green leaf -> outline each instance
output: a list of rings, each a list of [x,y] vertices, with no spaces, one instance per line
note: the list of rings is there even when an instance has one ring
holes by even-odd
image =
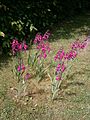
[[[37,28],[34,27],[32,23],[30,26],[30,32],[33,32],[31,31],[36,30],[37,32]]]
[[[6,35],[4,33],[0,31],[0,36],[4,37]]]

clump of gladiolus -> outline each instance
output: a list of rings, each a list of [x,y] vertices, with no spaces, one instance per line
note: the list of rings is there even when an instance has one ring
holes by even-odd
[[[41,42],[37,45],[37,49],[39,52],[39,57],[40,59],[43,58],[45,59],[50,51],[51,50],[49,44],[47,43]]]
[[[87,39],[82,42],[81,42],[78,40],[75,41],[75,42],[71,44],[71,48],[70,51],[66,52],[65,53],[64,49],[59,49],[56,54],[54,58],[54,61],[56,65],[54,74],[54,78],[50,80],[52,80],[52,99],[54,99],[56,94],[57,94],[58,91],[61,84],[62,79],[63,75],[67,69],[69,67],[67,66],[69,61],[72,61],[76,58],[80,51],[81,50],[87,47],[88,43],[88,42],[90,39],[89,37],[88,39]]]
[[[38,33],[36,35],[34,40],[34,44],[38,44],[43,41],[48,40],[49,36],[50,36],[50,32],[49,31],[45,31],[47,32],[43,35],[42,35]]]
[[[56,67],[56,80],[61,80],[63,72],[65,71],[67,67],[66,68],[65,63],[66,59],[68,61],[72,60],[76,58],[80,49],[83,49],[87,46],[88,42],[87,44],[88,40],[87,39],[85,40],[82,42],[81,42],[78,40],[77,40],[73,43],[71,45],[71,50],[69,52],[65,53],[64,49],[58,50],[58,51],[55,56],[54,59],[55,62],[59,62],[57,66]]]
[[[13,54],[14,55],[19,52],[22,51],[26,51],[28,47],[28,44],[27,46],[25,41],[24,41],[20,43],[19,43],[17,39],[13,39],[12,44],[11,42],[11,46]]]
[[[73,50],[77,50],[84,49],[86,47],[88,39],[84,40],[83,42],[81,42],[78,40],[77,40],[73,43],[72,43],[71,47]]]
[[[54,77],[52,81],[54,85],[52,86],[53,90],[52,90],[54,95],[52,96],[54,96],[56,92],[59,88],[60,82],[62,81],[63,75],[67,69],[67,67],[68,67],[66,63],[68,63],[68,61],[72,61],[76,58],[79,53],[79,51],[84,49],[84,47],[85,49],[88,43],[89,40],[90,42],[90,37],[88,38],[82,42],[81,42],[78,40],[77,40],[71,44],[70,49],[68,52],[65,52],[65,50],[63,48],[58,50],[55,56],[54,55],[54,60],[52,61],[54,61],[56,66],[55,67]],[[29,55],[30,61],[30,63],[34,64],[30,66],[35,69],[34,70],[36,69],[33,67],[36,67],[37,72],[36,72],[38,76],[42,76],[44,71],[43,69],[44,67],[44,59],[46,59],[51,50],[50,46],[47,40],[48,40],[49,36],[50,36],[50,32],[48,31],[43,35],[38,33],[35,38],[33,42],[35,44],[36,48],[36,54],[33,55],[34,57],[31,56],[31,51]],[[12,43],[11,44],[12,51],[13,55],[17,55],[17,53],[21,53],[22,51],[26,51],[28,48],[28,46],[25,41],[21,42],[17,42],[19,41],[17,39],[13,39]],[[18,57],[19,59],[18,65],[17,65],[16,69],[19,74],[22,78],[23,73],[25,73],[25,71],[27,68],[23,63],[22,57]],[[31,74],[27,73],[26,73],[23,78],[24,81],[29,79],[31,76]],[[43,59],[40,58],[45,58]],[[39,61],[38,59],[39,57]]]
[[[38,34],[40,33],[36,34],[36,36],[34,40],[34,44],[36,44],[36,49],[37,49],[39,53],[38,57],[41,58],[39,59],[44,58],[44,60],[47,56],[47,55],[50,51],[50,46],[48,42],[47,41],[50,35],[50,32],[48,30],[44,35]]]

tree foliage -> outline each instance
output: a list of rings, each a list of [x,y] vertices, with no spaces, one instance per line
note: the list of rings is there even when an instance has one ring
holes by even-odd
[[[78,13],[84,12],[85,11],[89,9],[90,4],[90,0],[55,0],[35,0],[1,0],[0,5],[0,31],[2,31],[9,36],[6,37],[9,39],[13,37],[17,37],[20,39],[24,39],[28,34],[29,39],[33,37],[32,36],[36,33],[34,31],[38,30],[39,31],[44,31],[49,28],[54,24],[67,18]]]

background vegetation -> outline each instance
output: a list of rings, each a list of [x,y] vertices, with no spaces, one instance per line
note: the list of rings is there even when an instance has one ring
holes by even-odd
[[[38,1],[33,0],[27,1],[29,0],[0,0],[0,31],[3,31],[6,35],[3,42],[0,44],[3,46],[3,50],[5,47],[5,49],[10,47],[10,42],[13,37],[16,37],[20,39],[18,40],[27,39],[28,42],[33,38],[38,31],[43,33],[44,32],[48,29],[52,28],[52,26],[59,22],[59,23],[66,19],[68,19],[77,14],[79,14],[87,11],[88,9],[89,11],[90,1],[88,0],[51,0],[44,0],[46,1],[40,0],[36,0]],[[2,36],[1,39],[3,39]]]

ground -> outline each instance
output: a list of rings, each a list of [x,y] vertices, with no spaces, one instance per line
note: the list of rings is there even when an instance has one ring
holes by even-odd
[[[30,90],[29,94],[24,98],[23,99],[22,97],[20,101],[15,101],[14,94],[16,93],[11,89],[17,87],[17,81],[14,76],[13,78],[12,67],[13,65],[12,58],[8,58],[5,56],[1,56],[0,59],[0,120],[90,120],[90,43],[87,48],[85,50],[81,51],[77,58],[73,63],[73,65],[69,72],[69,73],[66,79],[62,81],[61,89],[59,92],[58,98],[52,102],[51,97],[51,89],[50,82],[49,78],[45,79],[44,80],[40,82],[39,87],[41,89],[36,88],[35,83],[31,81],[33,80],[28,81],[29,83],[28,90]],[[50,39],[50,43],[54,51],[52,51],[50,56],[53,57],[54,53],[55,52],[62,46],[67,50],[72,42],[79,38],[80,40],[84,40],[90,31],[90,14],[85,14],[87,15],[76,16],[78,17],[73,18],[67,22],[66,21],[59,25],[52,31],[52,35]]]

